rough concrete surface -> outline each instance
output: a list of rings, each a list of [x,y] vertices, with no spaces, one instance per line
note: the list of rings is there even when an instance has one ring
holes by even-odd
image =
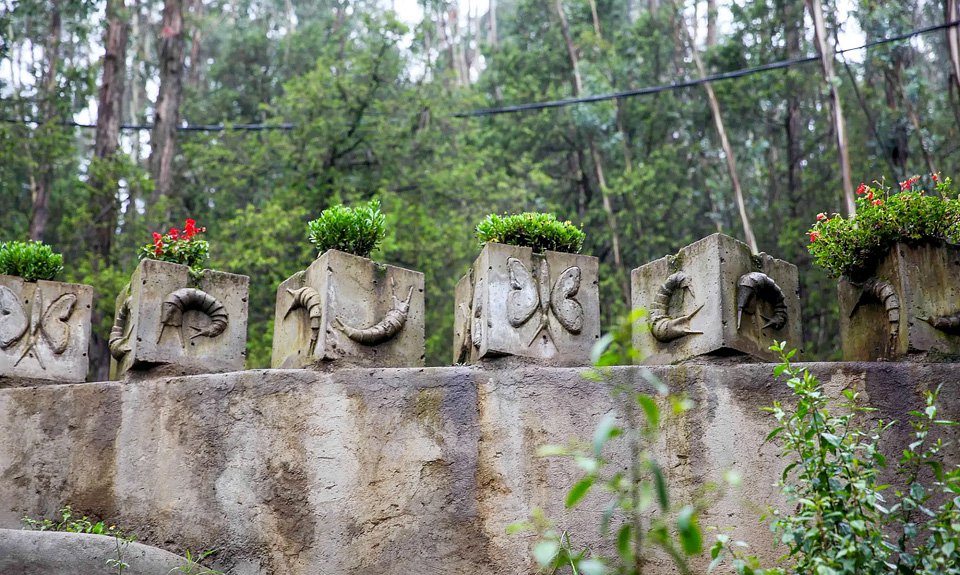
[[[118,316],[125,304],[129,307],[126,321],[114,324],[122,331],[123,341],[117,346],[111,343],[111,353],[116,346],[127,351],[121,355],[116,353],[111,361],[111,379],[119,379],[131,372],[150,369],[159,366],[185,374],[225,372],[243,369],[246,354],[247,308],[249,277],[205,269],[196,285],[190,278],[188,266],[145,258],[138,266],[132,275],[128,288],[117,297],[116,306]],[[225,322],[223,329],[216,329],[216,321]]]
[[[592,346],[599,339],[600,329],[599,322],[598,259],[591,256],[550,251],[535,255],[531,248],[494,243],[486,243],[472,268],[458,283],[456,290],[454,340],[453,354],[455,363],[505,356],[516,356],[535,359],[545,364],[570,366],[589,365]]]
[[[319,363],[334,362],[338,365],[389,367],[416,367],[424,365],[425,353],[424,302],[424,277],[422,273],[376,262],[369,259],[336,250],[327,250],[305,270],[285,280],[278,288],[271,365],[276,368],[297,368]]]
[[[91,331],[91,313],[93,288],[86,285],[47,281],[28,282],[19,277],[0,275],[0,388],[49,383],[80,382],[85,381],[88,369],[88,349]]]
[[[872,277],[880,282],[852,282],[843,278],[839,283],[840,323],[843,358],[849,361],[867,361],[902,358],[909,356],[931,357],[960,356],[960,246],[928,244],[914,245],[900,243],[895,245],[877,267]],[[942,318],[943,322],[950,325],[946,330],[936,329],[925,318]]]
[[[168,575],[172,573],[181,573],[180,568],[186,569],[190,573],[201,573],[203,567],[182,557],[164,550],[134,542],[128,543],[118,542],[116,538],[107,536],[58,532],[0,529],[0,575],[102,575],[117,574],[118,568],[107,565],[107,560],[119,560],[128,565],[121,571],[127,575]]]
[[[532,367],[504,370],[455,368],[347,369],[328,373],[300,370],[265,370],[120,383],[110,382],[0,390],[0,521],[0,527],[17,528],[23,515],[48,516],[63,504],[123,526],[145,543],[172,550],[221,548],[211,566],[239,575],[435,574],[532,573],[531,536],[507,535],[504,528],[540,507],[579,544],[598,547],[597,524],[606,500],[597,492],[587,497],[576,511],[565,511],[562,499],[579,476],[573,462],[534,455],[540,445],[590,440],[595,426],[612,407],[608,384],[585,380],[583,369]],[[774,444],[762,444],[772,422],[759,408],[787,398],[787,387],[773,380],[769,363],[728,366],[690,365],[649,368],[674,389],[688,394],[696,407],[666,425],[662,439],[653,449],[666,468],[674,501],[689,500],[701,486],[733,467],[743,475],[743,487],[724,493],[701,521],[753,543],[753,550],[771,562],[779,554],[759,514],[781,501],[774,485],[783,466]],[[960,418],[960,384],[956,366],[946,364],[840,363],[808,365],[834,397],[847,387],[860,391],[865,402],[877,408],[876,418],[904,420],[908,410],[923,403],[923,391],[943,383],[942,416]],[[648,388],[642,367],[613,367],[610,380],[640,389]],[[910,428],[900,423],[883,448],[893,455],[905,444]],[[611,462],[624,462],[624,448],[613,445],[608,455]],[[673,572],[662,563],[652,573]]]
[[[716,233],[683,248],[676,254],[659,259],[633,270],[631,277],[632,308],[647,310],[652,325],[635,330],[633,343],[646,364],[670,364],[709,354],[743,354],[761,362],[777,359],[768,349],[770,340],[802,341],[798,272],[796,266],[763,253],[754,255],[747,245],[731,237]],[[778,314],[771,295],[777,291],[744,277],[755,272],[765,274],[764,282],[774,281],[784,299],[780,315],[785,320],[780,327],[766,327]],[[658,295],[661,299],[662,321],[670,322],[676,334],[668,338],[656,338]],[[755,295],[749,299],[738,322],[738,300],[744,293],[743,283],[750,283]]]

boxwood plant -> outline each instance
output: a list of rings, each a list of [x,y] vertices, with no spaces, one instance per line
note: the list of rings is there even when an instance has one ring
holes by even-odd
[[[380,202],[375,199],[362,206],[353,208],[339,205],[323,210],[318,218],[307,224],[309,240],[318,248],[318,255],[330,249],[335,249],[366,258],[386,238],[385,218],[380,209]]]
[[[53,252],[50,246],[38,241],[12,241],[10,242],[0,242],[0,274],[5,275],[19,276],[27,281],[52,280],[63,270],[63,259],[61,254]]]
[[[930,176],[933,191],[925,190],[920,177],[915,176],[899,184],[899,190],[892,190],[881,180],[869,185],[861,183],[857,190],[857,213],[847,219],[838,214],[828,215],[824,213],[817,214],[817,220],[809,231],[809,250],[817,263],[835,277],[843,275],[856,281],[868,276],[894,243],[901,242],[915,243],[928,242],[960,243],[960,200],[952,187],[952,180],[935,174]]]
[[[569,221],[559,222],[553,214],[528,212],[517,214],[500,216],[491,214],[477,226],[476,232],[481,244],[492,242],[529,247],[537,254],[547,250],[574,253],[578,253],[582,247],[586,233]]]

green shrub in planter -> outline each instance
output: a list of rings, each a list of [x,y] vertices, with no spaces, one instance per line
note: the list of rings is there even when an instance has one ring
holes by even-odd
[[[367,205],[354,208],[338,205],[321,212],[320,217],[307,223],[309,239],[318,249],[319,255],[328,250],[334,249],[366,258],[383,240],[386,236],[384,215],[380,211],[380,204],[378,200],[371,200]]]
[[[49,246],[37,241],[14,241],[0,243],[0,275],[20,276],[27,281],[52,280],[63,270],[63,260],[62,255],[54,252]]]
[[[541,253],[547,250],[571,253],[579,253],[585,238],[585,233],[569,221],[559,222],[553,214],[527,212],[519,214],[499,216],[493,213],[477,226],[476,232],[481,244],[492,242],[533,248],[535,253]]]
[[[200,239],[199,235],[206,231],[206,227],[197,227],[194,219],[186,219],[183,231],[173,227],[165,234],[153,232],[153,242],[141,247],[138,254],[140,260],[150,259],[184,265],[189,267],[193,275],[199,277],[205,262],[209,257],[209,243],[205,240]]]

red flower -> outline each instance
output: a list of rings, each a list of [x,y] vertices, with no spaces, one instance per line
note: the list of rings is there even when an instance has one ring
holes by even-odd
[[[905,181],[900,183],[901,189],[903,191],[909,190],[912,184],[912,180],[907,180]]]
[[[932,174],[931,176],[933,181],[935,182],[939,181],[938,175],[936,174]]]
[[[855,194],[860,195],[862,194],[867,190],[867,186],[863,183],[861,183],[858,187]]]
[[[873,207],[874,206],[877,206],[882,205],[883,201],[881,199],[877,199],[872,202]]]
[[[162,237],[160,233],[154,232],[153,234],[154,244],[157,245],[162,245]]]
[[[874,194],[873,191],[871,191],[867,193],[866,198],[867,200],[871,200],[874,198]]]
[[[197,233],[198,233],[198,229],[196,227],[196,223],[194,219],[187,219],[185,222],[185,226],[184,233],[187,239],[189,239]],[[199,231],[203,231],[202,227]]]
[[[824,221],[828,219],[828,218],[825,213],[822,212],[816,215],[817,222],[818,221]]]
[[[810,232],[810,242],[812,243],[816,241],[820,236],[820,232],[818,231],[814,231]]]
[[[179,230],[176,228],[171,228],[169,232],[171,239],[176,240],[179,238]]]

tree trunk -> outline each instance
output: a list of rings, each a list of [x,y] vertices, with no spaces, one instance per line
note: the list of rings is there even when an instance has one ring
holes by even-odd
[[[601,195],[603,208],[607,217],[607,222],[610,229],[614,264],[624,295],[628,302],[630,297],[626,272],[621,255],[619,225],[608,192],[601,154],[592,138],[588,136],[587,140],[595,175]],[[578,57],[571,37],[568,23],[563,9],[562,0],[556,0],[555,7],[559,17],[561,26],[561,32],[566,46],[571,65],[573,82],[574,96],[579,98],[582,94],[582,79],[580,74]]]
[[[804,130],[800,108],[800,99],[801,83],[788,72],[786,85],[787,97],[786,137],[787,141],[787,175],[789,203],[792,217],[798,216],[801,206],[799,201],[793,201],[800,198],[802,189],[801,164],[803,157],[801,143]],[[786,52],[788,59],[796,59],[802,56],[801,51],[801,43],[803,19],[802,7],[798,12],[794,7],[799,7],[799,3],[794,0],[785,0],[783,14],[784,19]]]
[[[957,26],[953,26],[946,29],[947,43],[951,64],[951,75],[956,87],[960,92],[960,30]],[[960,20],[960,0],[945,0],[945,22],[949,22]]]
[[[737,170],[736,159],[725,128],[720,107],[711,84],[708,82],[703,84],[706,92],[717,132],[719,136],[726,163],[733,187],[736,201],[746,241],[754,253],[758,253],[759,249],[745,205],[745,201]],[[689,46],[692,57],[698,73],[701,78],[707,76],[706,71],[695,44],[684,22],[680,21],[678,27],[682,34],[681,41]]]
[[[833,67],[833,51],[829,46],[827,38],[822,8],[820,0],[805,0],[815,26],[815,38],[825,79],[829,89],[831,111],[837,139],[839,160],[844,201],[848,215],[854,215],[856,210],[848,152],[848,146],[845,122],[835,74]]]
[[[489,0],[488,21],[488,42],[491,47],[496,47],[498,43],[497,22],[497,0]]]
[[[163,24],[160,37],[159,66],[160,86],[155,108],[154,126],[151,135],[151,149],[149,165],[155,188],[151,196],[151,204],[155,205],[159,200],[170,196],[172,181],[172,167],[175,150],[176,128],[179,122],[179,109],[182,97],[184,48],[182,0],[165,0],[163,14]]]
[[[199,86],[201,74],[201,57],[202,41],[204,6],[202,0],[190,0],[189,11],[191,15],[191,26],[190,65],[188,77],[188,81],[190,86],[195,89]],[[288,20],[292,31],[294,21],[292,15],[292,6],[287,1]]]
[[[706,46],[710,48],[715,46],[717,41],[717,22],[718,10],[716,0],[707,0],[707,29]]]
[[[42,124],[55,121],[57,73],[59,66],[62,24],[59,1],[54,1],[51,7],[50,22],[48,32],[48,41],[45,50],[46,67],[39,95]],[[38,155],[37,174],[31,177],[32,199],[32,207],[29,230],[29,235],[33,240],[42,241],[44,236],[49,216],[48,206],[50,190],[53,183],[53,160],[49,146],[42,146]],[[42,125],[36,129],[41,131],[49,128]]]

